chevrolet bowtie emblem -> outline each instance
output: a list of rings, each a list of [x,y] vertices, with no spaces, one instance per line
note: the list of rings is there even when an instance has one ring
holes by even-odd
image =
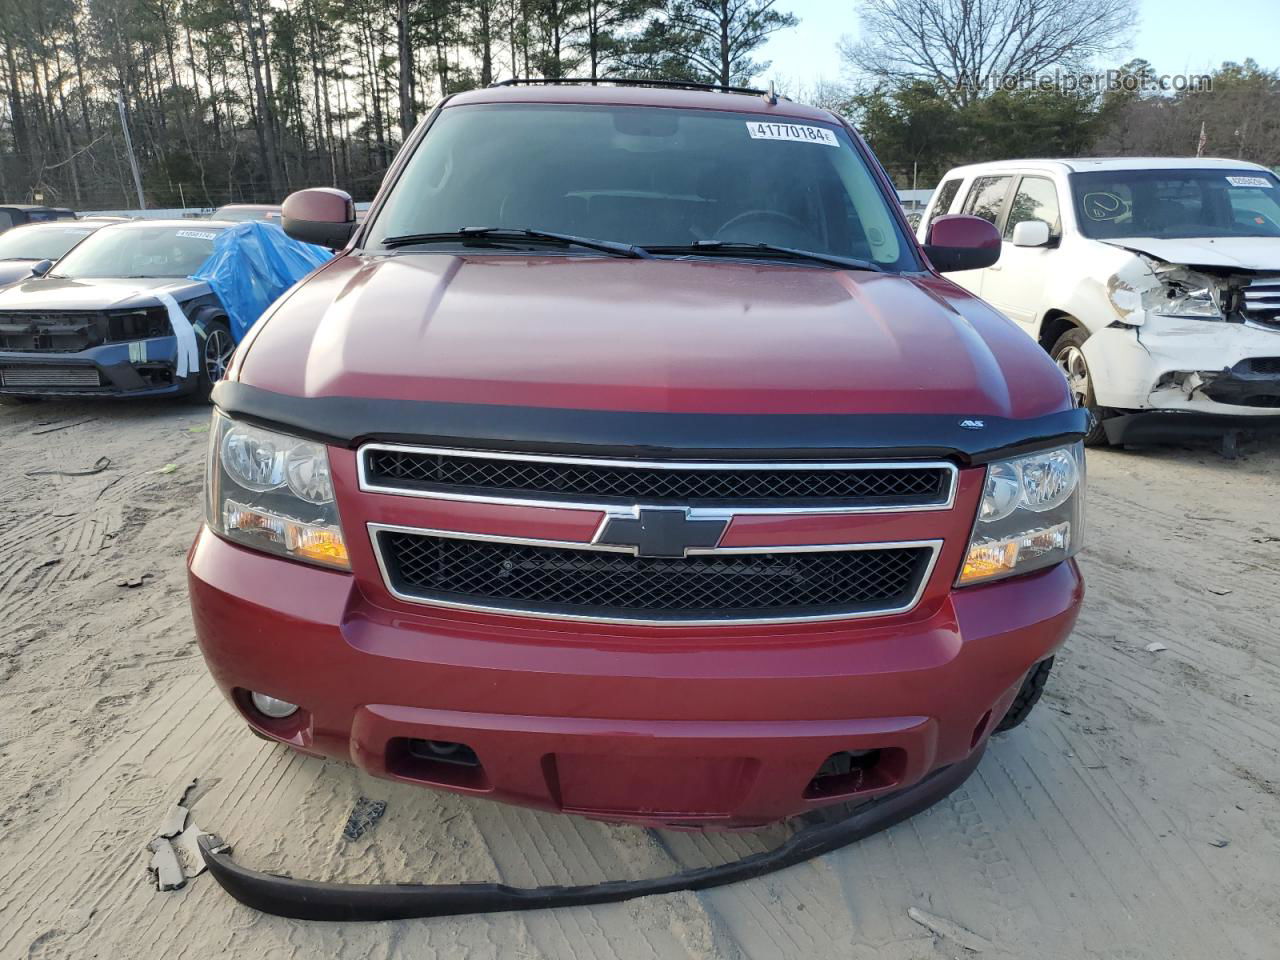
[[[637,516],[609,516],[596,540],[599,545],[633,547],[639,557],[683,558],[690,548],[711,548],[717,545],[729,522],[726,518],[692,518],[687,508],[640,508]]]

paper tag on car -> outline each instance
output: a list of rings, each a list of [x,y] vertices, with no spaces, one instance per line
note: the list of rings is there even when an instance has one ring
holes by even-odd
[[[792,124],[757,121],[748,121],[746,124],[750,137],[754,139],[793,141],[828,145],[838,148],[839,142],[831,130],[820,127]]]
[[[217,234],[212,232],[206,232],[190,230],[178,230],[175,235],[179,237],[212,241],[216,239]]]
[[[1273,186],[1272,182],[1265,177],[1257,176],[1227,176],[1226,178],[1229,184],[1236,187],[1260,187],[1265,188]]]

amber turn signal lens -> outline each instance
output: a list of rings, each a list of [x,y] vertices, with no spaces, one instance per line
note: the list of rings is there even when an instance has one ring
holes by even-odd
[[[972,582],[985,579],[1002,572],[1012,571],[1016,566],[1018,551],[1017,543],[1008,540],[985,544],[972,545],[965,559],[959,579],[960,583]]]
[[[961,585],[983,581],[1015,570],[1021,560],[1029,560],[1053,551],[1065,552],[1070,544],[1070,522],[1063,522],[1049,527],[1027,531],[1012,537],[972,544],[965,559],[957,583]]]
[[[256,507],[228,500],[224,504],[224,528],[229,535],[240,534],[237,538],[252,544],[252,540],[259,538],[275,547],[278,553],[282,547],[285,555],[345,570],[350,569],[349,558],[341,530],[332,526],[302,522]]]

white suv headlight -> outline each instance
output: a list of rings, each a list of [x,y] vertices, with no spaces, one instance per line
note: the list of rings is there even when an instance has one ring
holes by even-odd
[[[1082,442],[988,465],[983,495],[957,584],[963,586],[1042,569],[1067,559],[1079,551],[1083,539],[1085,464]]]
[[[1207,276],[1196,274],[1187,274],[1185,279],[1164,277],[1161,283],[1142,294],[1143,305],[1150,314],[1166,317],[1209,319],[1223,319],[1223,311],[1212,287],[1213,281]]]
[[[215,413],[211,431],[206,496],[206,523],[217,534],[242,545],[297,560],[340,569],[349,569],[349,561],[338,515],[326,447],[320,444],[231,420],[221,413]]]

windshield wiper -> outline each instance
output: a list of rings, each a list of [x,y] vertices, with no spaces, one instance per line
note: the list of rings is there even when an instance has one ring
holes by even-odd
[[[561,246],[577,246],[627,258],[651,258],[651,254],[643,248],[618,241],[601,240],[554,232],[528,228],[496,227],[462,227],[456,231],[448,232],[414,234],[384,238],[380,243],[385,247],[392,249],[403,246],[454,241],[459,241],[465,244],[482,245],[489,240],[499,241],[509,239],[554,243]]]
[[[772,256],[806,260],[846,269],[885,272],[883,267],[871,261],[812,251],[761,242],[712,240],[697,240],[688,245],[670,246],[654,246],[647,248],[653,253],[664,254],[697,253],[724,251],[733,254],[756,252]]]

